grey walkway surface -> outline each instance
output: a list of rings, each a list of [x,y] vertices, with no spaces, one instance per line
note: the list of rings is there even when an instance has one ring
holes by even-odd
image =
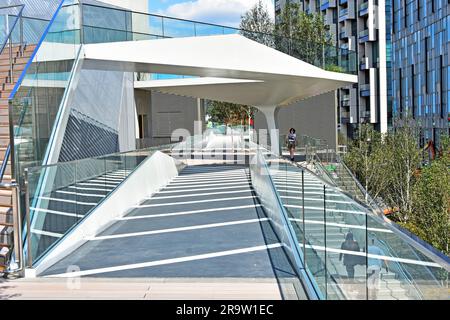
[[[295,276],[282,247],[272,229],[251,186],[248,169],[242,166],[209,165],[188,167],[165,188],[135,208],[127,215],[102,233],[91,239],[80,248],[45,271],[46,276],[66,277],[74,274],[67,273],[69,266],[76,266],[81,271],[75,275],[80,276],[106,278],[211,278],[216,279],[239,278],[244,284],[247,279],[271,279],[284,278],[287,282]]]

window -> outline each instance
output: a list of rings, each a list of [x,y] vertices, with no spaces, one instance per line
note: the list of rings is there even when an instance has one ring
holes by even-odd
[[[425,75],[425,91],[428,95],[429,91],[429,78],[431,74],[429,71],[428,64],[428,41],[429,37],[425,37],[424,42],[424,48],[425,46],[424,53],[425,59],[424,63]]]
[[[423,0],[417,0],[417,13],[419,22],[421,20],[421,16],[422,4],[421,4]]]
[[[411,66],[411,82],[412,80],[411,89],[411,110],[413,119],[415,119],[416,115],[415,96],[415,88],[416,84],[415,77],[415,68],[413,63]]]
[[[404,14],[404,27],[407,28],[408,26],[408,20],[407,22],[408,15],[407,10],[407,6],[406,1],[408,0],[404,0],[403,2]]]
[[[445,95],[444,88],[444,76],[443,55],[440,55],[440,66],[439,64],[440,70],[439,80],[440,82],[440,93],[439,91],[440,97],[440,117],[443,118],[444,118],[445,114],[444,109],[444,93]]]
[[[402,117],[403,109],[403,83],[402,70],[400,67],[399,72],[399,82],[398,80],[399,86],[399,114],[400,118]]]

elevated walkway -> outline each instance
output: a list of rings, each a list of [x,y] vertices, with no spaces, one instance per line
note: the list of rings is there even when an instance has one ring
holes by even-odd
[[[74,252],[58,262],[40,275],[46,277],[63,277],[158,278],[215,279],[220,282],[224,279],[236,279],[228,282],[240,287],[240,282],[250,279],[257,284],[259,278],[262,282],[277,283],[277,278],[282,278],[280,282],[285,290],[291,281],[296,279],[296,275],[284,252],[282,245],[271,227],[270,222],[251,186],[248,168],[234,165],[203,165],[187,167],[168,185],[152,197],[131,209],[127,215],[119,219],[109,228],[92,238]],[[71,266],[77,266],[81,271],[74,271]],[[275,292],[281,290],[278,286],[271,289]],[[297,294],[293,289],[288,294]],[[305,298],[305,294],[300,292],[301,298]]]
[[[183,150],[181,162],[161,153],[132,152],[132,157],[139,157],[138,163],[128,168],[125,177],[119,162],[117,169],[99,175],[108,190],[103,194],[96,194],[94,190],[97,176],[77,184],[55,189],[51,193],[50,206],[74,196],[77,208],[84,197],[99,197],[98,202],[64,233],[35,260],[39,279],[26,279],[31,287],[40,281],[47,281],[50,286],[58,286],[58,279],[87,282],[87,288],[94,288],[106,278],[118,284],[128,278],[133,283],[148,283],[162,291],[153,296],[147,292],[144,296],[150,298],[166,297],[177,298],[168,288],[182,288],[193,295],[183,298],[197,298],[212,288],[225,288],[231,292],[238,291],[242,283],[250,291],[265,287],[267,291],[263,296],[256,294],[255,299],[266,297],[286,299],[445,299],[449,292],[439,277],[445,270],[445,263],[428,257],[410,242],[365,207],[356,202],[336,187],[327,183],[311,171],[296,166],[245,140],[225,147],[222,142],[239,141],[231,137],[214,135],[197,143],[191,148],[184,142],[166,148],[169,154],[176,156],[175,150]],[[192,154],[205,156],[210,151],[227,153],[235,148],[250,158],[250,165],[231,163],[222,158],[191,159]],[[368,280],[369,262],[374,260],[386,261],[388,269],[381,271],[375,294],[371,291]],[[363,257],[354,267],[354,276],[350,275],[342,260],[342,255]],[[349,251],[341,246],[350,231],[359,244],[360,252]],[[168,180],[161,179],[157,170],[171,172],[170,166],[164,167],[167,161],[174,161],[172,165],[177,167]],[[73,210],[73,206],[63,206],[46,211]],[[161,181],[149,191],[147,184],[153,180]],[[383,254],[374,254],[370,245],[376,245]],[[124,201],[128,205],[121,209],[113,207]],[[54,222],[54,212],[47,212],[47,218]],[[124,197],[140,199],[137,203]],[[93,228],[99,223],[105,227]],[[204,289],[195,290],[197,284]],[[220,297],[210,294],[209,298]]]

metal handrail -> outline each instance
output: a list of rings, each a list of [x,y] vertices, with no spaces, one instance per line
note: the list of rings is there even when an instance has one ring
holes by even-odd
[[[267,148],[261,148],[266,152],[272,156],[279,159],[285,161],[283,162],[287,164],[297,168],[303,171],[307,171],[312,173],[310,170],[301,166],[296,163],[292,163],[277,155],[273,153]],[[272,179],[272,178],[269,172],[270,178],[275,189],[276,194],[277,194],[282,207],[286,212],[291,212],[285,208],[279,196]],[[329,183],[331,182],[325,181],[323,178],[319,177],[317,178],[325,185],[323,186],[333,188],[335,187]],[[338,292],[335,293],[348,298],[344,292],[340,286],[337,286]],[[309,279],[317,287],[317,285],[313,279],[309,275],[310,272],[305,263],[305,270],[308,270],[307,275]],[[310,245],[310,241],[313,237],[306,239],[305,233],[304,236],[304,241],[303,245],[305,250],[307,242]],[[336,278],[330,274],[332,281],[337,284]],[[324,269],[325,273],[328,273],[328,268]],[[317,252],[316,249],[312,248],[313,252]],[[315,288],[316,291],[320,291],[320,288]],[[318,254],[318,258],[322,260],[319,255]],[[329,294],[325,291],[325,295]],[[316,272],[322,271],[321,269]],[[305,232],[304,228],[302,232]],[[302,259],[305,259],[304,255]],[[290,226],[292,224],[289,222]]]
[[[297,264],[303,265],[303,269],[307,270],[305,262],[305,258],[302,253],[296,240],[296,236],[291,224],[289,220],[287,212],[282,202],[279,194],[276,188],[265,159],[260,149],[256,149],[256,159],[260,158],[263,165],[262,170],[264,170],[263,176],[265,174],[269,177],[271,191],[275,196],[277,200],[277,204],[280,211],[286,232],[288,236],[289,241],[293,247],[294,259],[298,259],[301,261],[296,261]],[[310,278],[309,272],[305,272],[306,275],[314,292],[310,292],[310,294],[314,294],[318,297],[321,297],[320,290],[315,280],[311,276]],[[258,162],[258,160],[255,161]]]
[[[418,237],[412,238],[412,234],[408,235],[403,228],[398,225],[394,223],[385,216],[382,209],[375,200],[371,196],[367,190],[363,187],[359,181],[353,174],[338,154],[336,154],[336,159],[350,177],[351,177],[355,184],[361,192],[361,193],[365,195],[365,199],[364,204],[360,201],[351,194],[347,192],[343,193],[353,199],[358,203],[362,205],[375,214],[386,223],[390,226],[394,228],[399,231],[399,236],[402,238],[410,245],[427,256],[433,255],[432,261],[437,257],[444,263],[444,268],[448,270],[449,266],[449,261],[448,257],[443,257],[441,252],[426,243]],[[427,272],[437,281],[433,273],[427,268]],[[425,254],[421,248],[418,245],[422,246],[427,250],[429,254]],[[414,255],[419,258],[416,252],[413,249],[412,251]],[[402,270],[404,268],[401,266]]]
[[[417,285],[416,282],[409,272],[404,268],[402,266],[398,261],[395,261],[396,266],[397,264],[398,269],[403,275],[405,279],[409,282],[409,284],[413,285],[417,292],[420,298],[424,297],[423,293]],[[377,239],[380,243],[384,245],[384,247],[388,249],[389,253],[393,256],[395,256],[394,253],[395,252],[390,245],[381,239]]]
[[[21,20],[23,12],[25,5],[21,4],[22,5],[14,5],[6,7],[6,8],[15,7],[21,7],[21,8],[12,26],[8,26],[8,33],[2,46],[0,49],[0,54],[1,54],[9,41],[10,45],[10,63],[11,65],[12,57],[12,41],[11,36],[17,24],[17,21]],[[21,30],[21,36],[20,38],[22,43],[23,40],[22,36],[23,30]],[[10,70],[11,74],[11,79],[12,77],[12,67]],[[0,9],[4,9],[3,7]],[[9,16],[8,14],[5,16]]]
[[[314,164],[316,164],[321,172],[323,172],[328,179],[329,179],[329,183],[330,183],[337,187],[336,183],[335,183],[333,178],[323,165],[322,163],[316,154],[313,157]]]
[[[402,228],[385,217],[380,207],[372,200],[373,205],[371,206],[356,199],[347,192],[341,191],[341,193],[349,198],[354,200],[356,204],[367,210],[371,211],[375,214],[374,218],[377,217],[390,226],[388,227],[398,230],[398,236],[402,239],[409,245],[434,261],[436,261],[436,257],[442,263],[441,266],[449,272],[449,258],[441,256],[444,255],[438,251],[433,247],[427,246],[422,239],[416,237],[414,238],[410,235]],[[301,169],[314,174],[323,184],[331,186],[328,181],[327,183],[322,177],[318,176],[310,170],[296,163],[285,162],[288,163]],[[426,270],[434,280],[438,283],[438,281],[432,272],[427,267]],[[268,149],[267,152],[283,160],[283,158],[273,154]],[[415,250],[411,251],[416,257],[420,259]],[[349,170],[347,166],[344,165],[347,171]],[[424,251],[421,247],[422,247],[429,252]],[[356,180],[353,174],[350,175]],[[400,265],[401,269],[404,269],[402,265]],[[359,184],[362,189],[363,188],[361,184]],[[403,270],[404,272],[408,272],[407,270]],[[414,287],[416,287],[413,282]],[[416,288],[420,291],[420,289]]]

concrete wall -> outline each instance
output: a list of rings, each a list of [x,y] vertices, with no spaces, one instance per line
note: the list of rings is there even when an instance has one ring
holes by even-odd
[[[198,118],[198,103],[197,99],[155,92],[141,90],[135,89],[135,98],[138,115],[146,115],[146,120],[144,126],[144,137],[146,145],[157,145],[170,143],[172,132],[178,129],[186,129],[194,136],[194,123]],[[200,118],[204,121],[204,108],[201,108]]]
[[[281,107],[278,113],[278,124],[280,131],[280,135],[287,134],[289,128],[293,127],[297,130],[297,135],[308,135],[312,137],[324,139],[328,142],[330,147],[336,148],[337,138],[337,121],[336,117],[337,111],[337,107],[336,92],[331,92],[308,99],[291,105],[286,107]],[[263,114],[259,112],[255,116],[255,130],[267,129],[266,120]]]

